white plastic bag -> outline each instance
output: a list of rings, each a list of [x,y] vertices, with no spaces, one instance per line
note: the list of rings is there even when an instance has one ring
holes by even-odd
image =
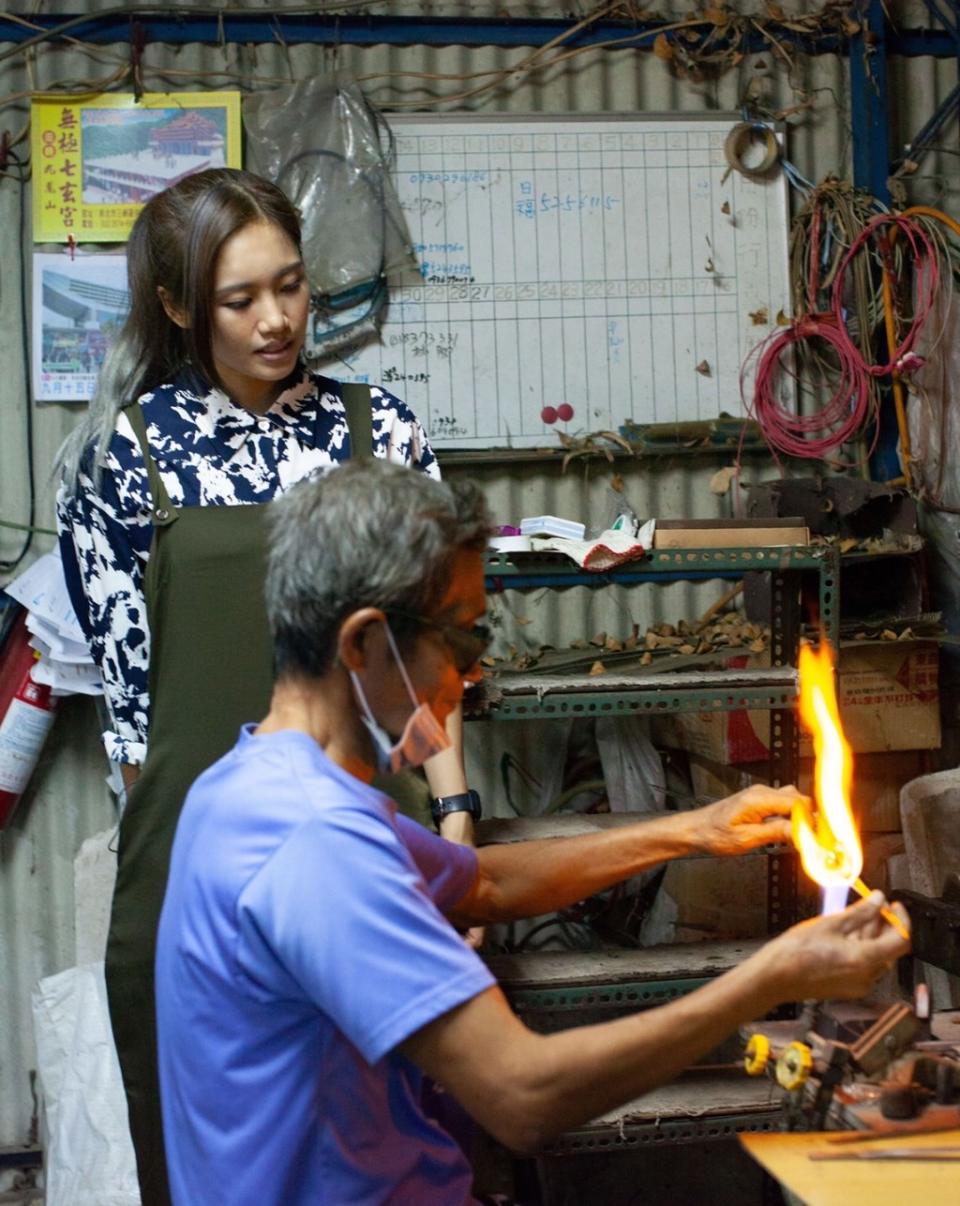
[[[126,1102],[109,1020],[103,962],[75,967],[40,981],[32,994],[32,1004],[39,1077],[44,1099],[47,1131],[46,1154],[46,1206],[140,1206],[134,1151],[128,1127]]]

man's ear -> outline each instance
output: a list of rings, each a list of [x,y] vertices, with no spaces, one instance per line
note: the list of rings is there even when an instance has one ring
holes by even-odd
[[[186,312],[176,305],[169,291],[163,286],[157,286],[157,292],[167,316],[178,326],[183,329],[188,329],[190,324],[187,318]]]
[[[355,671],[366,667],[368,656],[366,644],[373,628],[384,623],[386,618],[382,610],[367,606],[352,613],[341,622],[337,640],[337,661],[349,671]]]

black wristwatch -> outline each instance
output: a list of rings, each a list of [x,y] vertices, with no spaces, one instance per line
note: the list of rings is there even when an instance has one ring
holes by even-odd
[[[476,791],[471,789],[465,792],[431,799],[430,804],[431,816],[439,832],[441,821],[447,816],[459,812],[467,812],[475,822],[480,820],[482,813],[482,808],[480,796]]]

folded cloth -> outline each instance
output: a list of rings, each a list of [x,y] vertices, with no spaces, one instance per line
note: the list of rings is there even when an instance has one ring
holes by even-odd
[[[593,572],[602,572],[629,561],[641,558],[652,543],[655,521],[651,520],[643,524],[636,535],[629,531],[608,529],[595,538],[587,540],[577,540],[559,537],[530,537],[532,552],[558,552],[570,558],[583,568]]]

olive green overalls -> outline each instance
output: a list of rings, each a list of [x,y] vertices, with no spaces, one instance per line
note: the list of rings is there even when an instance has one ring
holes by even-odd
[[[143,1206],[167,1206],[170,1200],[165,1163],[157,1063],[154,976],[156,932],[164,895],[172,843],[183,800],[194,778],[235,745],[241,724],[265,716],[272,694],[272,646],[263,596],[266,566],[265,504],[173,507],[150,452],[142,410],[136,403],[126,410],[141,447],[149,474],[154,530],[144,585],[151,642],[149,670],[150,725],[147,757],[120,823],[117,873],[106,958],[106,974],[111,1021],[125,1086]],[[372,417],[369,387],[342,385],[352,453],[364,459],[372,455]]]

